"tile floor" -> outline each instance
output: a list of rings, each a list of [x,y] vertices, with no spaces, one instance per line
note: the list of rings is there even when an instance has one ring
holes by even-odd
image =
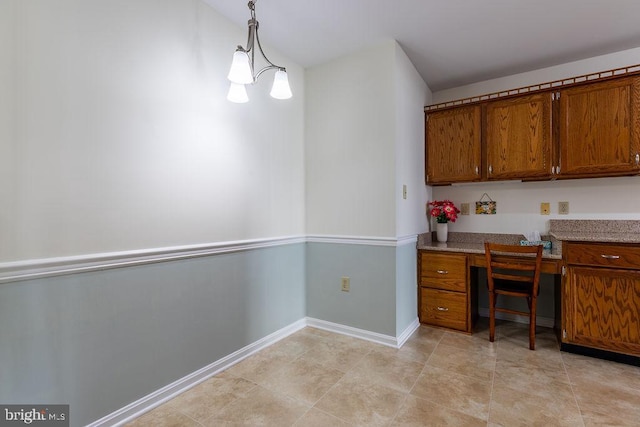
[[[129,427],[150,426],[443,426],[640,426],[640,368],[559,351],[555,337],[550,329],[538,328],[536,351],[528,350],[527,325],[505,322],[498,324],[496,342],[489,343],[486,320],[472,336],[421,326],[400,350],[308,327],[259,352],[129,423]]]

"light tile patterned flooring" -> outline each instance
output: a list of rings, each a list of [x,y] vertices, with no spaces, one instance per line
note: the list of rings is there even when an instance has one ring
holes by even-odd
[[[485,318],[476,334],[469,336],[422,325],[399,350],[361,340],[308,327],[284,339],[187,391],[130,423],[130,427],[151,426],[425,426],[640,426],[640,368],[559,351],[553,330],[538,327],[536,351],[529,351],[527,326],[509,322],[498,323],[496,343],[489,343]]]

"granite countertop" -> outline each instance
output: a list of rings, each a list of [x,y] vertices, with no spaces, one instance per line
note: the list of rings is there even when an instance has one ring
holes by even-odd
[[[417,249],[422,250],[445,251],[451,252],[472,253],[484,254],[484,242],[489,241],[498,243],[518,245],[520,241],[525,239],[524,235],[514,234],[476,233],[464,233],[448,232],[449,239],[445,244],[431,239],[431,233],[425,233],[418,236]],[[561,259],[561,249],[559,244],[554,245],[552,240],[552,250],[543,250],[543,258],[552,259]]]
[[[554,238],[561,241],[611,242],[616,243],[640,243],[640,220],[550,220],[550,235]]]
[[[550,229],[548,235],[542,236],[542,240],[548,240],[552,242],[552,249],[543,251],[543,258],[552,259],[562,259],[562,241],[575,241],[621,243],[640,243],[640,220],[550,220]],[[425,233],[418,236],[417,249],[422,250],[428,250],[473,253],[484,253],[484,242],[489,241],[507,244],[519,244],[521,240],[525,240],[525,236],[517,234],[470,233],[449,232],[449,237],[447,243],[441,243],[432,238],[432,233]]]

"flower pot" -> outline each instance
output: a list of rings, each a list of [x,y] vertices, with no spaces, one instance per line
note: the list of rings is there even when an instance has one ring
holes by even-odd
[[[438,242],[446,242],[448,237],[448,223],[436,223],[436,235]]]

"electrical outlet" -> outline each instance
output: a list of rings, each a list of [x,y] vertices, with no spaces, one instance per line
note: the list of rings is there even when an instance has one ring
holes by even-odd
[[[542,202],[540,205],[540,214],[543,215],[550,215],[550,203],[548,202]]]
[[[569,202],[567,201],[563,201],[565,202],[558,202],[558,213],[561,215],[568,215],[569,213]]]
[[[469,203],[461,203],[460,211],[461,215],[469,215]]]
[[[407,185],[403,185],[403,199],[407,199]]]
[[[344,292],[349,292],[350,290],[350,278],[348,277],[342,277],[341,280],[341,290]]]

